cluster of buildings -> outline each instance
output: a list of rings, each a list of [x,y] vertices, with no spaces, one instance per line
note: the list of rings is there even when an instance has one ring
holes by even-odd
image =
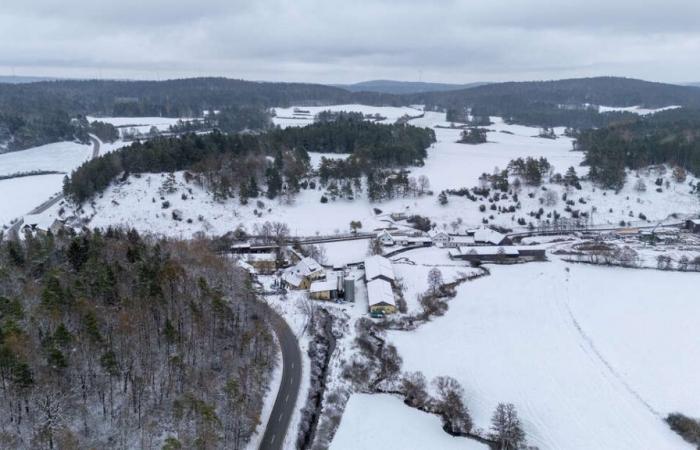
[[[393,233],[388,230],[383,230],[377,233],[377,238],[382,245],[387,247],[396,246],[435,246],[443,248],[455,248],[461,246],[465,246],[512,245],[510,238],[504,234],[490,228],[483,227],[481,228],[467,230],[465,235],[450,235],[446,230],[432,229],[424,234],[416,235]]]

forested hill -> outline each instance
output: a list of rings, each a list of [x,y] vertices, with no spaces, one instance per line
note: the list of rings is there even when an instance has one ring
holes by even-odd
[[[0,441],[0,448],[16,449],[215,448],[243,449],[260,418],[264,388],[268,385],[276,354],[272,332],[254,302],[245,273],[211,251],[205,241],[158,241],[140,236],[134,231],[109,230],[103,234],[28,236],[26,240],[0,242]]]
[[[626,179],[625,168],[638,169],[649,165],[668,164],[676,167],[674,175],[678,181],[685,181],[684,171],[690,171],[696,175],[700,175],[700,109],[684,109],[666,111],[599,129],[582,132],[577,141],[578,148],[586,152],[585,164],[590,165],[590,177],[606,187],[620,188]]]
[[[581,128],[603,126],[618,119],[620,114],[598,114],[596,108],[585,108],[586,104],[624,107],[637,105],[650,108],[655,108],[676,105],[692,107],[700,107],[700,88],[651,82],[625,78],[599,77],[550,81],[495,83],[456,91],[416,94],[402,97],[406,103],[425,104],[429,107],[454,108],[473,107],[482,115],[497,115],[523,124],[539,126],[570,126]]]
[[[350,84],[341,84],[331,85],[353,92],[375,92],[391,94],[409,94],[460,90],[486,84],[478,82],[473,83],[461,84],[436,83],[432,82],[420,82],[385,80],[372,80]]]
[[[258,82],[221,78],[193,78],[187,79],[160,81],[61,80],[21,84],[0,84],[0,111],[30,114],[42,111],[49,105],[72,115],[80,114],[129,116],[198,117],[205,110],[214,110],[233,105],[256,105],[265,107],[297,105],[330,104],[358,102],[372,104],[398,104],[400,100],[390,95],[375,93],[353,93],[339,88],[315,84]]]

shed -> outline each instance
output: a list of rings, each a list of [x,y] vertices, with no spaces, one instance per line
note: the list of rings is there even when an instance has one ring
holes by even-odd
[[[685,228],[691,232],[694,233],[700,233],[700,219],[690,219],[686,221],[686,225]]]

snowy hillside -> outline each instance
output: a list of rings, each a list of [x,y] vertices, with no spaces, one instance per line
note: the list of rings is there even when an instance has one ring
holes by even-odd
[[[466,439],[452,437],[442,431],[438,417],[405,407],[399,399],[388,395],[354,394],[350,399],[346,408],[341,425],[331,446],[331,450],[403,450],[407,449],[418,450],[438,449],[451,450],[488,450],[488,446]]]
[[[524,230],[527,224],[538,222],[531,214],[543,209],[542,220],[546,220],[555,211],[563,217],[569,217],[566,208],[588,214],[596,225],[618,225],[622,220],[636,224],[652,224],[674,213],[684,216],[700,211],[700,203],[687,184],[696,181],[692,176],[683,184],[673,182],[669,173],[630,173],[627,185],[618,193],[596,189],[591,183],[583,182],[581,191],[570,189],[567,200],[575,202],[572,207],[563,200],[564,186],[544,183],[544,188],[556,193],[551,205],[544,202],[545,192],[540,188],[523,186],[519,196],[520,207],[517,211],[499,213],[497,208],[508,210],[517,203],[512,199],[496,201],[493,205],[486,197],[471,201],[464,197],[450,196],[446,206],[438,205],[437,195],[441,190],[480,186],[479,177],[484,173],[493,173],[495,168],[504,169],[511,160],[520,157],[546,157],[553,166],[553,172],[563,173],[573,166],[581,177],[587,173],[587,168],[580,166],[584,154],[572,151],[572,139],[561,136],[557,139],[538,138],[539,129],[507,124],[498,118],[492,118],[494,124],[488,127],[488,143],[476,146],[457,143],[461,129],[435,128],[438,142],[429,148],[425,166],[411,169],[411,177],[427,176],[434,195],[396,199],[371,205],[361,194],[354,200],[339,199],[322,205],[319,201],[324,190],[303,190],[290,204],[280,200],[261,199],[263,207],[254,202],[242,207],[235,198],[220,204],[201,188],[184,182],[181,173],[175,174],[179,184],[177,192],[161,198],[157,191],[162,181],[160,174],[149,174],[139,178],[132,175],[126,183],[110,187],[95,203],[95,210],[87,208],[93,226],[123,223],[140,229],[186,237],[200,231],[210,234],[226,233],[241,224],[250,230],[266,221],[287,222],[293,235],[333,234],[347,232],[350,220],[361,220],[364,231],[387,225],[388,213],[399,212],[429,216],[439,227],[453,231],[452,225],[458,222],[467,227],[486,223]],[[386,108],[340,105],[332,108],[338,110],[346,108],[365,113],[379,113],[389,118],[417,111],[410,108]],[[410,121],[417,126],[446,126],[443,113],[426,112],[424,117]],[[178,224],[171,219],[171,211],[161,208],[161,203],[166,200],[171,204],[171,209],[182,209],[186,219]],[[322,156],[340,158],[344,155],[313,154],[312,165],[317,166]],[[655,181],[659,176],[670,183],[657,192]],[[637,191],[638,174],[647,188],[644,192]],[[302,124],[304,120],[291,119],[294,125]],[[325,107],[306,108],[313,113]],[[283,112],[293,112],[293,108],[277,110]],[[376,207],[383,212],[378,215],[372,210]],[[564,129],[555,129],[560,135]]]

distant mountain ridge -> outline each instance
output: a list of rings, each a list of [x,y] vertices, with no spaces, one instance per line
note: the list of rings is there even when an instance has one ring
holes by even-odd
[[[52,77],[30,76],[0,76],[0,83],[15,84],[31,83],[36,82],[57,80],[59,78]]]
[[[489,83],[480,82],[461,84],[440,83],[428,82],[421,82],[386,80],[372,80],[351,84],[331,84],[330,86],[338,87],[353,92],[373,92],[398,95],[431,92],[441,92],[459,90],[483,85]]]

